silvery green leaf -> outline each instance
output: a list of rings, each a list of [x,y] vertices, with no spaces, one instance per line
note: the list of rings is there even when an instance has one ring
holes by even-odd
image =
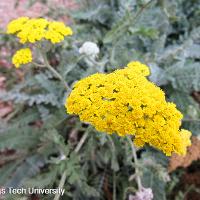
[[[150,71],[151,73],[149,77],[149,80],[153,82],[157,85],[159,86],[167,84],[168,81],[166,76],[168,75],[164,73],[166,72],[161,68],[156,65],[156,63],[148,63],[149,68],[150,66]]]

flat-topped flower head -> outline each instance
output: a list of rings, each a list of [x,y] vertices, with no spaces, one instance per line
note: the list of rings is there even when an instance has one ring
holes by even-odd
[[[169,156],[174,152],[183,155],[186,153],[186,148],[190,143],[190,132],[185,130],[180,130],[182,115],[177,109],[175,104],[166,102],[164,92],[153,83],[146,78],[150,73],[147,66],[139,62],[131,62],[123,69],[117,70],[109,74],[96,73],[79,81],[75,84],[73,89],[66,101],[67,112],[71,114],[77,114],[82,121],[90,123],[99,131],[105,132],[109,134],[116,133],[120,136],[125,136],[130,134],[135,136],[134,143],[142,148],[146,143],[159,149]]]
[[[20,17],[20,18],[13,20],[8,24],[7,29],[7,33],[10,34],[14,34],[20,31],[21,31],[22,26],[30,19],[27,17]]]
[[[7,33],[10,34],[14,34],[19,38],[21,43],[34,43],[38,41],[44,40],[48,40],[53,43],[58,43],[65,39],[63,37],[72,35],[73,33],[70,27],[66,26],[65,25],[64,23],[55,21],[49,21],[43,18],[36,18],[20,17],[20,18],[13,20],[8,24],[7,29]]]
[[[26,64],[32,62],[32,54],[30,49],[28,48],[23,48],[25,49],[21,49],[16,52],[12,58],[12,63],[16,66],[14,67],[19,68],[21,65]]]

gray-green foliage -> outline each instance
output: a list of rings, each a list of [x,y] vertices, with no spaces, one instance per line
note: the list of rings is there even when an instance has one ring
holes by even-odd
[[[199,105],[191,95],[195,91],[200,91],[200,67],[199,63],[200,55],[200,5],[198,0],[189,1],[185,0],[172,1],[156,0],[149,1],[141,0],[110,0],[94,1],[82,0],[78,2],[80,6],[78,11],[70,11],[63,9],[50,11],[48,15],[57,17],[61,14],[69,14],[75,23],[71,25],[75,33],[72,38],[68,38],[60,45],[55,47],[49,52],[48,57],[58,61],[56,68],[70,86],[81,78],[96,72],[102,65],[106,73],[125,65],[132,60],[139,60],[150,66],[152,73],[149,79],[163,88],[169,101],[175,102],[184,115],[183,127],[190,129],[196,135],[200,133],[199,116]],[[15,114],[8,123],[2,121],[0,139],[0,151],[11,149],[16,150],[7,162],[6,155],[2,154],[0,161],[7,163],[0,168],[0,185],[13,186],[57,187],[62,174],[67,168],[67,176],[65,187],[67,191],[63,199],[85,200],[100,199],[107,199],[115,191],[118,200],[128,196],[127,189],[133,186],[136,190],[135,180],[128,182],[129,178],[134,172],[131,148],[126,139],[120,138],[115,135],[110,136],[98,133],[92,128],[85,124],[81,124],[77,117],[69,116],[65,113],[64,102],[67,95],[61,83],[51,73],[44,69],[36,69],[30,68],[26,73],[24,81],[19,81],[9,72],[5,72],[12,81],[8,86],[9,90],[0,94],[0,98],[4,101],[11,100],[15,105]],[[143,183],[145,187],[152,187],[155,200],[166,200],[165,187],[167,183],[159,174],[159,170],[166,175],[166,162],[161,162],[163,154],[154,150],[146,147],[140,154],[140,163]],[[87,40],[97,43],[100,48],[100,54],[91,68],[84,56],[78,53],[79,47]],[[74,152],[75,146],[85,131],[89,131],[89,135],[79,154]],[[50,195],[47,199],[53,199]]]

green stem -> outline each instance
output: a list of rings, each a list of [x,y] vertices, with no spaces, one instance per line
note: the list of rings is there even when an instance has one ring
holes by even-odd
[[[116,175],[114,170],[113,173],[113,200],[116,200]],[[116,148],[115,150],[115,145],[113,141],[111,136],[109,135],[107,135],[108,138],[111,144],[111,148],[112,156],[114,159]]]
[[[80,140],[78,144],[75,149],[75,152],[78,153],[81,148],[86,140],[89,133],[87,130],[86,131]],[[67,177],[67,169],[63,172],[58,188],[61,189],[63,188]],[[57,193],[54,198],[54,200],[59,200],[60,196],[60,195],[61,194]]]
[[[63,84],[66,89],[69,90],[70,90],[70,88],[61,75],[49,64],[46,53],[44,52],[40,49],[39,49],[43,58],[45,66],[60,80]]]
[[[107,60],[103,62],[98,62],[95,60],[89,57],[87,57],[85,58],[89,60],[87,61],[90,61],[94,66],[97,70],[98,72],[103,73],[104,71],[105,63],[109,60]]]
[[[46,67],[46,65],[37,63],[36,62],[32,62],[32,64],[33,64],[37,67]]]
[[[142,188],[141,178],[140,178],[138,166],[138,161],[136,151],[136,149],[133,142],[130,137],[127,137],[128,140],[131,146],[133,156],[135,164],[135,170],[136,180],[138,187],[139,190],[143,189]]]
[[[151,0],[144,5],[142,7],[137,13],[134,18],[134,23],[143,12],[154,0]]]
[[[58,187],[59,189],[63,189],[67,175],[67,170],[65,170],[62,176]],[[54,196],[54,200],[59,200],[60,198],[60,193],[56,193],[55,198]]]
[[[86,131],[80,140],[78,144],[75,149],[75,151],[77,154],[86,140],[88,136],[88,134],[89,134],[87,130]]]
[[[113,200],[116,200],[116,175],[114,171],[113,174]]]

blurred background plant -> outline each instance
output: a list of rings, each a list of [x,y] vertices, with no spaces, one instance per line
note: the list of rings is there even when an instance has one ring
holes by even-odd
[[[199,156],[195,153],[200,147],[199,141],[200,125],[200,112],[199,108],[200,96],[200,2],[196,0],[189,1],[183,0],[174,1],[154,0],[104,0],[98,1],[92,0],[62,1],[38,0],[21,1],[17,0],[15,5],[17,10],[20,6],[27,9],[39,4],[45,12],[40,12],[33,16],[39,16],[57,20],[61,20],[72,27],[74,35],[58,45],[49,46],[48,59],[50,63],[63,77],[70,87],[78,80],[96,72],[112,72],[118,66],[122,67],[132,60],[138,60],[150,66],[152,74],[149,79],[165,91],[167,100],[174,102],[184,115],[183,126],[193,132],[193,145],[188,151],[189,162],[183,158],[175,156],[168,158],[158,151],[147,146],[137,150],[139,172],[141,176],[144,187],[152,188],[155,200],[183,200],[200,200],[200,189]],[[81,123],[76,116],[67,115],[64,106],[64,102],[68,92],[54,75],[45,68],[39,69],[29,65],[16,70],[11,64],[11,57],[16,50],[23,47],[16,42],[14,37],[2,34],[0,42],[1,53],[0,58],[0,119],[0,186],[5,187],[38,187],[43,188],[58,187],[63,173],[66,179],[64,186],[66,193],[61,199],[87,200],[98,199],[118,200],[125,199],[131,199],[137,190],[135,177],[134,162],[131,151],[131,146],[125,138],[120,138],[115,135],[98,134],[92,126]],[[4,199],[54,199],[53,195],[17,196],[7,195]],[[19,13],[19,15],[32,16],[32,13]],[[36,53],[35,57],[40,61],[40,57]],[[6,29],[2,25],[2,32]],[[89,137],[83,138],[86,133]]]

